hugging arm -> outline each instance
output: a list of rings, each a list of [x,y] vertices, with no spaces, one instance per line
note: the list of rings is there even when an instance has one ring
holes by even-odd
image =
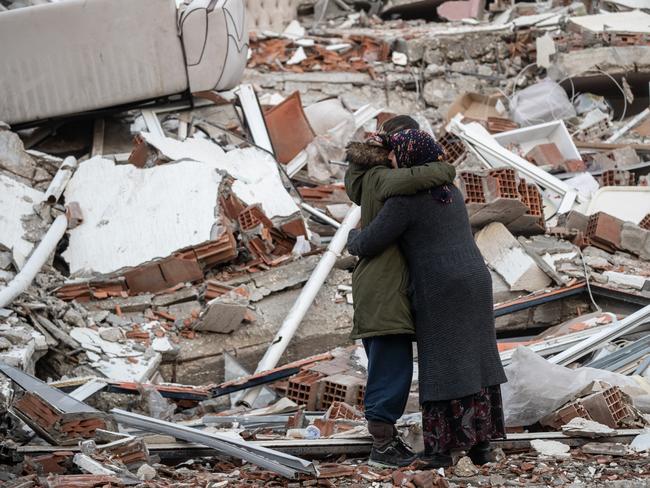
[[[453,183],[456,173],[454,166],[444,162],[437,162],[424,165],[407,168],[390,169],[383,167],[379,167],[372,170],[377,190],[377,195],[380,200],[385,200],[394,196],[407,195],[411,195],[441,185]]]
[[[367,226],[361,230],[355,230],[351,231],[348,237],[348,250],[351,254],[364,257],[371,257],[379,254],[397,240],[408,228],[410,219],[408,209],[404,198],[396,198],[387,199],[385,204],[375,219]]]

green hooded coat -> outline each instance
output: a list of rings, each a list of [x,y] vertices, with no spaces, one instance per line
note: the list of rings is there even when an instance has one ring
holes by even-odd
[[[355,268],[352,279],[354,311],[353,327],[351,335],[352,339],[393,334],[411,334],[415,333],[407,291],[409,281],[407,264],[397,244],[390,246],[381,254],[372,258],[361,258]],[[456,173],[453,165],[438,162],[411,168],[390,169],[387,165],[387,151],[382,148],[362,143],[353,143],[348,146],[347,157],[349,167],[345,176],[345,188],[350,199],[361,207],[361,224],[364,228],[373,220],[383,206],[385,200],[393,196],[414,194],[433,187],[453,182]]]

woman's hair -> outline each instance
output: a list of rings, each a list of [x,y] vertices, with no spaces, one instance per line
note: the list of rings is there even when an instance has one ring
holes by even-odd
[[[399,167],[409,167],[423,165],[430,162],[441,161],[445,158],[445,152],[441,145],[437,143],[431,135],[424,131],[412,129],[407,129],[388,135],[386,139],[388,148],[394,152]]]
[[[408,129],[419,129],[419,124],[412,117],[405,115],[398,115],[383,122],[379,128],[378,132],[388,135],[391,135],[397,132]]]

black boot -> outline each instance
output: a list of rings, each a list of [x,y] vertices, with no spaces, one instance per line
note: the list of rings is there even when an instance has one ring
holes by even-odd
[[[476,465],[482,465],[493,461],[492,456],[492,450],[489,441],[484,441],[475,445],[469,450],[468,455],[472,461]]]
[[[416,455],[401,437],[395,434],[394,426],[391,424],[370,420],[368,423],[368,429],[373,438],[373,445],[368,463],[371,466],[383,468],[396,468],[410,465],[416,459]]]
[[[425,446],[424,452],[420,453],[418,457],[421,462],[426,464],[423,466],[418,466],[418,469],[423,469],[427,470],[432,469],[437,469],[443,467],[448,467],[453,465],[453,459],[449,453],[433,453],[430,449]]]

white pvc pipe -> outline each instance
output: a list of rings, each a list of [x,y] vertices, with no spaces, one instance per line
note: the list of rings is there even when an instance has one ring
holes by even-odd
[[[0,308],[6,307],[18,296],[26,290],[31,284],[35,277],[54,251],[58,243],[63,236],[67,229],[68,222],[67,217],[63,214],[56,218],[39,244],[20,271],[10,283],[4,288],[0,290]]]
[[[605,344],[617,338],[630,332],[636,328],[646,323],[650,320],[650,304],[628,316],[596,334],[590,336],[579,343],[574,345],[549,359],[550,363],[557,364],[565,366],[579,359],[589,353],[601,347]]]
[[[346,248],[349,231],[357,226],[361,216],[360,207],[353,205],[333,237],[328,247],[286,317],[256,369],[255,374],[275,368],[285,351],[311,305],[341,253]],[[249,390],[238,403],[250,406],[254,403],[262,388],[257,387]]]
[[[613,143],[644,119],[650,115],[650,108],[646,108],[617,131],[604,142],[609,143]]]
[[[49,205],[55,204],[61,196],[78,164],[77,159],[71,156],[67,156],[63,161],[45,193],[45,199]]]
[[[313,207],[309,204],[302,202],[301,206],[304,210],[320,219],[330,225],[338,229],[341,227],[341,223],[325,214],[318,209]]]

